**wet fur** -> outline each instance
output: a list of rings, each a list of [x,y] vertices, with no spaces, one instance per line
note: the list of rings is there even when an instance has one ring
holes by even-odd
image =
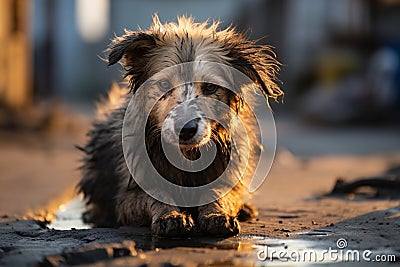
[[[112,227],[120,225],[151,226],[152,234],[160,236],[179,236],[201,231],[207,234],[228,236],[237,234],[240,229],[238,218],[244,220],[255,216],[258,212],[249,204],[245,204],[242,199],[247,196],[244,184],[239,183],[227,194],[216,201],[200,207],[184,208],[168,205],[155,200],[137,186],[132,179],[125,162],[122,149],[122,126],[124,117],[130,98],[148,78],[166,68],[181,63],[202,60],[221,63],[234,67],[248,76],[263,92],[266,98],[277,99],[282,93],[276,83],[276,73],[280,68],[270,47],[256,45],[254,41],[249,41],[231,27],[224,30],[218,30],[219,23],[195,23],[192,18],[180,17],[177,23],[161,24],[155,15],[152,26],[146,31],[126,31],[123,36],[115,37],[108,49],[108,64],[112,65],[120,61],[124,67],[129,84],[128,89],[120,88],[116,86],[112,89],[108,100],[104,100],[99,106],[99,117],[88,134],[88,143],[80,148],[84,153],[84,162],[82,168],[83,177],[78,186],[79,190],[83,193],[87,204],[87,211],[83,214],[85,221],[99,227]],[[216,178],[218,174],[223,172],[230,158],[230,149],[236,149],[225,129],[217,124],[213,125],[211,138],[216,141],[218,152],[215,161],[205,170],[195,173],[184,172],[169,164],[162,151],[158,135],[160,126],[169,112],[162,104],[170,108],[176,102],[171,95],[166,102],[160,103],[150,116],[150,120],[146,127],[147,134],[146,145],[156,168],[168,179],[177,184],[188,186],[196,186],[206,184]],[[250,122],[254,120],[247,106],[241,102],[242,97],[220,89],[213,97],[228,104],[244,121],[249,123],[248,128],[252,127]],[[259,148],[256,129],[250,129],[251,146],[247,146],[245,153],[250,153],[250,162],[243,177],[232,177],[232,180],[251,177],[256,161]],[[185,150],[187,158],[196,157],[196,148]]]

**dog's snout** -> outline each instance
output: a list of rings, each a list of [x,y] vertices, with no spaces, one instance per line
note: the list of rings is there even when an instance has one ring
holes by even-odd
[[[180,129],[176,128],[177,135],[179,130],[179,139],[184,141],[188,141],[189,140],[196,135],[198,128],[198,119],[193,119],[188,122]]]

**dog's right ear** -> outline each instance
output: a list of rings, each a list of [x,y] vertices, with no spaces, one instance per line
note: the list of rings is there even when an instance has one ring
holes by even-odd
[[[156,47],[156,38],[152,35],[148,33],[140,31],[138,32],[129,31],[125,30],[125,34],[122,36],[114,38],[106,52],[108,52],[108,66],[112,65],[120,61],[125,70],[125,77],[129,77],[129,86],[134,92],[147,78],[144,70],[148,60],[150,52]]]
[[[114,38],[106,52],[108,52],[108,66],[112,65],[123,59],[122,65],[125,67],[140,67],[142,59],[144,59],[149,52],[155,47],[156,43],[154,36],[144,32],[136,32],[125,30],[125,34],[122,36]]]

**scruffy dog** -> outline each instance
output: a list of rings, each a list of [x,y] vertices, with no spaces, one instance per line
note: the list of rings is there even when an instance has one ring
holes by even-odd
[[[179,85],[175,83],[180,73],[170,73],[168,77],[161,78],[147,86],[142,100],[143,104],[160,92],[173,88],[155,103],[145,125],[145,140],[148,156],[159,173],[169,181],[180,186],[195,187],[207,184],[215,180],[223,173],[232,157],[232,152],[249,154],[248,162],[242,163],[240,157],[235,158],[237,165],[244,165],[246,172],[230,171],[228,175],[232,181],[238,181],[228,193],[221,195],[213,202],[195,207],[185,207],[167,204],[157,200],[142,190],[132,177],[125,159],[122,143],[122,132],[124,117],[130,100],[147,80],[168,67],[183,63],[204,61],[219,63],[232,67],[245,74],[262,92],[263,97],[277,99],[282,93],[277,84],[275,75],[279,69],[279,64],[269,46],[256,45],[255,41],[249,41],[232,27],[222,30],[218,29],[220,23],[195,23],[192,17],[179,17],[177,23],[162,24],[155,14],[152,25],[148,30],[126,31],[124,35],[114,39],[108,49],[108,65],[112,65],[120,61],[124,68],[129,84],[127,89],[114,88],[111,92],[108,100],[100,104],[99,112],[102,114],[88,134],[89,139],[87,144],[80,148],[85,154],[82,168],[83,177],[78,186],[79,190],[83,193],[88,207],[83,216],[85,221],[99,227],[113,227],[121,225],[142,226],[150,226],[153,235],[162,236],[178,236],[202,232],[206,234],[226,236],[235,235],[240,231],[239,221],[254,217],[258,212],[249,204],[243,202],[247,191],[242,181],[253,174],[257,155],[260,148],[257,130],[253,130],[250,124],[255,122],[248,104],[243,102],[243,96],[249,88],[240,88],[237,94],[215,83],[198,82]],[[210,104],[196,106],[197,118],[179,125],[179,148],[188,160],[197,160],[199,149],[212,141],[216,144],[216,157],[208,167],[198,172],[192,172],[179,169],[170,164],[163,151],[161,144],[161,131],[165,121],[169,120],[165,127],[173,129],[185,119],[185,109],[180,112],[174,109],[177,105],[200,97],[210,98]],[[240,144],[230,138],[229,131],[234,131],[238,124],[233,123],[238,114],[248,130],[250,141],[241,144],[243,151],[235,151]],[[211,99],[222,102],[231,108],[231,112],[223,114],[217,111]],[[230,128],[224,127],[216,120],[209,119],[202,115],[205,108],[217,118],[227,121]],[[136,107],[137,116],[141,116],[141,107]],[[146,156],[136,151],[138,158]],[[199,75],[195,70],[190,75]],[[174,142],[172,137],[165,142]],[[144,167],[137,163],[136,168]],[[141,177],[148,180],[153,177]]]

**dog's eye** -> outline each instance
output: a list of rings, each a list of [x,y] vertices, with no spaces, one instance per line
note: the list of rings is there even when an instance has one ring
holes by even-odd
[[[205,83],[203,86],[203,92],[206,94],[211,94],[215,93],[218,89],[219,87],[217,85],[210,83]]]
[[[165,91],[169,90],[172,87],[170,82],[167,80],[160,80],[158,83],[158,88],[159,86],[160,90]]]

